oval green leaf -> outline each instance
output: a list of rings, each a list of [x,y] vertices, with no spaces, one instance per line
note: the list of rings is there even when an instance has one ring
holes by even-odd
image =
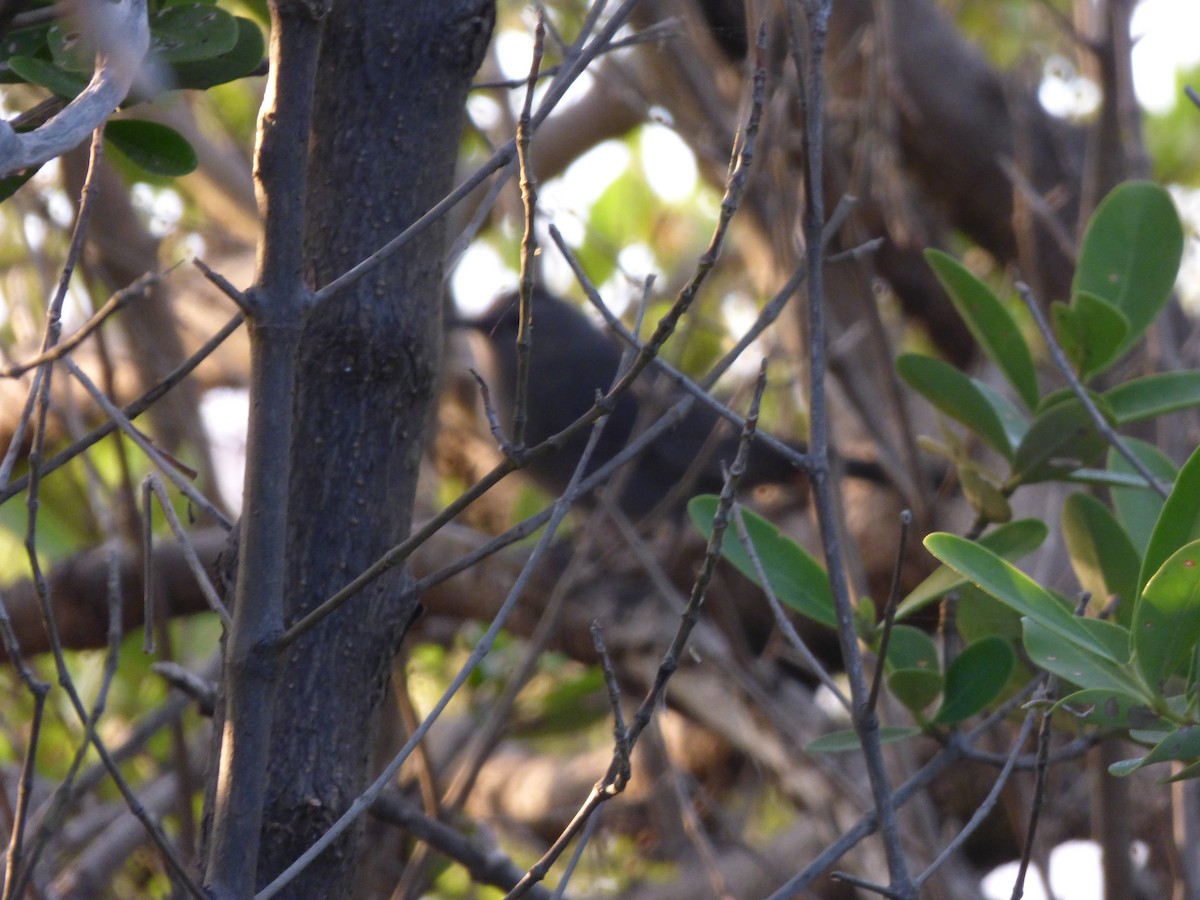
[[[781,534],[773,524],[750,511],[742,510],[747,532],[776,597],[784,604],[797,612],[830,628],[838,627],[833,598],[827,575],[819,563],[793,540]],[[760,584],[754,563],[738,538],[736,529],[732,527],[726,533],[721,554],[755,584]],[[714,495],[702,495],[692,499],[687,506],[692,523],[707,537],[711,536],[713,520],[720,500]]]
[[[1007,459],[1013,459],[1013,448],[1009,441],[1007,430],[993,405],[970,378],[948,363],[918,354],[907,353],[900,356],[896,362],[897,371],[908,384],[920,393],[941,412],[967,426],[993,448]]]
[[[1092,594],[1094,604],[1103,607],[1112,595],[1119,597],[1115,621],[1128,626],[1136,598],[1141,558],[1124,529],[1105,505],[1089,494],[1073,493],[1065,502],[1062,514],[1063,532],[1071,563],[1081,587]]]
[[[105,128],[105,138],[131,161],[151,174],[175,177],[187,174],[194,170],[198,163],[195,151],[187,140],[172,128],[153,122],[131,119],[109,120]]]
[[[1082,244],[1072,294],[1092,293],[1118,309],[1129,323],[1129,331],[1117,352],[1111,356],[1110,362],[1120,357],[1145,330],[1165,304],[1174,285],[1182,254],[1184,237],[1178,214],[1169,193],[1161,186],[1147,182],[1129,182],[1118,186],[1099,204],[1088,225]]]
[[[1001,525],[979,538],[977,542],[1002,558],[1011,562],[1022,558],[1040,547],[1049,532],[1045,523],[1037,519],[1022,519]],[[900,604],[896,614],[897,619],[902,619],[918,611],[948,592],[962,586],[967,581],[961,574],[948,566],[942,565],[916,587]]]
[[[263,61],[265,49],[262,33],[257,24],[248,19],[236,17],[237,36],[234,46],[226,52],[209,59],[179,63],[173,66],[176,89],[205,89],[244,77],[254,71]]]
[[[1110,493],[1118,520],[1124,527],[1140,556],[1144,556],[1165,501],[1157,492],[1150,488],[1127,460],[1114,448],[1108,452],[1107,466],[1110,471],[1132,479],[1132,485],[1112,488]],[[1126,436],[1123,440],[1125,447],[1137,457],[1157,479],[1166,484],[1173,484],[1177,476],[1177,470],[1173,462],[1154,445]]]
[[[1014,455],[1011,484],[1027,484],[1064,478],[1076,469],[1091,466],[1101,459],[1108,444],[1097,431],[1087,411],[1076,397],[1071,397],[1038,412]],[[1101,402],[1101,413],[1105,412]]]
[[[1200,636],[1200,540],[1187,544],[1171,556],[1149,580],[1135,606],[1131,631],[1135,661],[1147,684],[1157,691],[1166,679],[1175,674],[1191,659]]]
[[[1144,420],[1179,410],[1200,406],[1200,371],[1180,371],[1147,376],[1128,381],[1106,392],[1103,396],[1111,409],[1117,426]]]
[[[174,64],[210,59],[226,54],[234,48],[239,36],[239,27],[231,14],[213,5],[200,3],[167,6],[150,16],[151,42],[150,51],[167,63]]]
[[[1094,294],[1082,292],[1075,295],[1070,307],[1057,301],[1050,306],[1054,330],[1061,346],[1073,363],[1081,379],[1086,380],[1113,360],[1129,330],[1129,322],[1116,307]]]
[[[1081,688],[1106,690],[1136,697],[1144,704],[1149,702],[1136,680],[1123,667],[1087,648],[1071,641],[1062,639],[1060,635],[1027,617],[1023,620],[1024,630],[1024,646],[1031,659],[1041,668]]]
[[[1039,394],[1035,369],[1029,348],[1015,321],[989,288],[954,258],[940,251],[931,249],[925,252],[926,259],[954,303],[957,310],[979,345],[1000,368],[1028,408],[1036,406]]]
[[[8,60],[8,66],[12,72],[28,83],[39,85],[46,88],[64,99],[74,99],[87,85],[87,80],[74,73],[62,69],[48,61],[32,57],[14,56]]]
[[[1139,577],[1139,590],[1141,590],[1167,559],[1182,547],[1200,537],[1200,503],[1196,502],[1200,494],[1200,448],[1197,448],[1179,471],[1172,489],[1163,506],[1146,549]]]
[[[1108,658],[1114,664],[1124,661],[1111,655],[1108,646],[1088,633],[1068,607],[1018,569],[986,548],[952,534],[935,532],[923,541],[931,553],[966,577],[987,593],[1049,630],[1055,635],[1087,651]]]
[[[934,719],[937,724],[952,725],[979,713],[999,696],[1009,681],[1016,663],[1016,655],[1010,643],[998,637],[987,637],[967,646],[953,661],[946,671],[943,702]]]
[[[912,712],[920,713],[936,700],[943,687],[942,672],[923,669],[897,669],[887,675],[887,688],[899,702]]]
[[[838,753],[854,751],[861,749],[861,744],[856,730],[850,729],[830,733],[814,740],[805,746],[805,751],[809,753]],[[882,727],[879,732],[880,744],[895,743],[921,734],[921,729],[914,727]]]
[[[1083,723],[1103,727],[1113,727],[1129,729],[1164,728],[1167,724],[1150,707],[1136,697],[1122,692],[1099,689],[1084,689],[1062,698],[1053,709],[1067,711]]]

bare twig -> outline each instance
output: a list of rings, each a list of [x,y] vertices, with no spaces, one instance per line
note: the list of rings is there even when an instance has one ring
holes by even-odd
[[[531,323],[532,315],[531,305],[534,283],[534,270],[537,242],[535,233],[537,206],[537,183],[530,167],[529,155],[531,115],[534,91],[544,51],[545,21],[544,15],[540,11],[535,32],[532,58],[522,111],[518,121],[516,140],[520,188],[524,214],[524,231],[521,244],[519,287],[519,319],[516,343],[516,383],[513,420],[513,441],[518,450],[523,449],[527,420],[529,362],[532,345]]]
[[[905,900],[915,900],[917,892],[910,876],[896,820],[894,801],[881,749],[878,714],[868,705],[869,695],[854,620],[854,609],[845,573],[836,512],[837,506],[829,466],[829,428],[825,386],[826,365],[823,254],[825,219],[823,186],[824,126],[824,56],[829,17],[832,7],[830,0],[813,0],[805,4],[805,26],[803,43],[794,1],[787,4],[791,55],[800,81],[800,97],[804,119],[802,132],[804,193],[803,230],[808,269],[810,468],[813,495],[838,622],[838,636],[854,707],[852,720],[862,746],[888,861],[891,890]]]
[[[1145,479],[1147,486],[1165,499],[1170,491],[1150,471],[1141,459],[1128,448],[1097,407],[1055,337],[1037,300],[1028,285],[1023,282],[1017,282],[1018,292],[1034,319],[1045,341],[1056,366],[1067,380],[1073,392],[1087,413],[1098,433]]]
[[[680,625],[662,659],[653,683],[635,713],[626,736],[627,744],[617,743],[608,772],[596,785],[566,828],[508,896],[514,898],[524,896],[528,889],[545,877],[551,867],[585,826],[588,820],[601,805],[624,790],[629,776],[629,754],[660,703],[667,684],[677,667],[699,615],[707,587],[720,556],[725,532],[729,524],[738,481],[744,470],[752,435],[757,424],[758,410],[766,380],[764,362],[756,388],[754,399],[733,465],[728,472],[714,519],[703,563],[695,579],[688,604],[680,618]]]

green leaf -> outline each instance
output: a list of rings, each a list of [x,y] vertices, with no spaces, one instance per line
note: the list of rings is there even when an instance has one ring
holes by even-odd
[[[1102,298],[1120,311],[1129,322],[1129,331],[1117,352],[1111,355],[1110,362],[1120,357],[1145,330],[1165,304],[1175,283],[1183,248],[1183,230],[1174,204],[1166,189],[1148,182],[1129,182],[1118,186],[1099,204],[1088,225],[1081,248],[1071,294],[1090,293]]]
[[[1024,402],[1031,409],[1036,406],[1039,394],[1035,369],[1029,348],[1015,321],[989,288],[956,260],[943,252],[931,249],[925,252],[926,259],[954,303],[960,315],[975,339],[991,359],[999,366]]]
[[[748,535],[778,600],[797,612],[831,628],[837,627],[833,598],[827,575],[819,563],[793,540],[781,534],[775,526],[762,517],[742,509]],[[723,543],[722,554],[744,575],[756,584],[760,584],[753,561],[739,540],[736,529],[731,525]],[[711,536],[713,520],[720,500],[714,495],[701,495],[688,502],[688,513],[693,523],[706,537]]]
[[[1148,685],[1157,691],[1164,681],[1179,670],[1194,655],[1195,645],[1200,639],[1200,540],[1188,544],[1172,555],[1150,579],[1141,594],[1134,610],[1132,629],[1134,659]]]
[[[86,87],[88,82],[74,73],[65,70],[48,61],[33,57],[13,56],[8,61],[9,69],[26,82],[47,88],[60,97],[71,100]]]
[[[1200,760],[1185,766],[1181,769],[1167,778],[1161,779],[1160,783],[1165,784],[1189,780],[1200,777]]]
[[[9,61],[15,57],[36,58],[44,60],[48,56],[47,37],[48,28],[44,26],[10,31],[0,39],[0,83],[17,83],[28,79],[11,70]]]
[[[169,6],[150,16],[151,42],[150,51],[167,63],[174,64],[213,59],[233,50],[239,38],[239,28],[233,15],[215,6],[202,3]]]
[[[1109,596],[1116,595],[1120,598],[1116,614],[1117,621],[1125,625],[1129,623],[1136,598],[1141,559],[1128,535],[1109,509],[1091,495],[1075,492],[1065,502],[1062,515],[1063,533],[1072,565],[1081,587],[1092,594],[1098,606],[1104,606]]]
[[[1053,709],[1067,711],[1086,724],[1107,727],[1142,729],[1167,727],[1164,720],[1140,699],[1127,693],[1101,689],[1084,689],[1062,698]]]
[[[1150,488],[1122,455],[1114,448],[1109,450],[1107,465],[1112,472],[1133,478],[1136,486],[1111,489],[1111,496],[1118,519],[1124,527],[1140,556],[1144,556],[1165,501],[1157,492]],[[1147,468],[1153,475],[1165,484],[1173,484],[1178,474],[1174,463],[1155,446],[1133,438],[1125,437],[1123,443]],[[1139,575],[1139,588],[1142,583]]]
[[[109,120],[105,128],[105,138],[134,163],[152,174],[170,176],[178,176],[187,174],[194,170],[198,163],[194,149],[180,134],[170,127],[153,122],[131,119]]]
[[[823,753],[839,753],[859,750],[861,746],[857,732],[852,729],[829,733],[807,744],[804,750],[810,754]],[[895,743],[921,734],[921,729],[913,727],[882,727],[879,732],[881,744]]]
[[[930,635],[918,628],[904,625],[894,625],[889,638],[886,664],[889,669],[918,669],[930,671],[939,671],[940,667],[936,645]]]
[[[1152,576],[1158,571],[1166,560],[1182,547],[1200,537],[1200,503],[1196,502],[1200,494],[1200,448],[1197,448],[1179,471],[1172,489],[1162,508],[1145,552],[1139,579],[1139,590],[1143,589]]]
[[[978,713],[995,700],[1005,688],[1015,666],[1016,657],[1010,643],[998,637],[987,637],[967,646],[950,665],[946,673],[943,702],[934,719],[935,723],[948,725],[957,723]]]
[[[1012,510],[1007,498],[999,487],[970,459],[958,461],[957,469],[959,481],[965,497],[982,520],[988,523],[1005,523],[1012,519]]]
[[[1038,412],[1015,453],[1010,485],[1027,484],[1043,481],[1061,479],[1076,469],[1092,465],[1102,457],[1107,444],[1105,440],[1097,431],[1082,403],[1074,396]],[[1102,401],[1099,405],[1102,413],[1106,412]]]
[[[1014,454],[1005,426],[992,403],[973,380],[948,363],[918,354],[902,354],[896,361],[897,371],[908,384],[920,393],[941,412],[967,426],[1004,457],[1011,460]]]
[[[1200,758],[1200,726],[1191,725],[1182,727],[1170,733],[1144,757],[1134,760],[1124,760],[1109,767],[1110,774],[1122,776],[1130,774],[1140,768],[1157,763],[1179,760],[1195,760]]]
[[[1035,519],[1022,519],[1001,525],[979,538],[977,542],[1008,562],[1020,559],[1037,549],[1044,542],[1049,530],[1043,521]],[[902,619],[918,611],[948,592],[957,589],[966,583],[966,579],[951,567],[942,565],[917,586],[897,607],[896,619]]]
[[[1129,330],[1129,325],[1124,315],[1112,305],[1101,298],[1089,293],[1078,293],[1069,306],[1056,300],[1051,306],[1051,315],[1056,336],[1064,351],[1073,363],[1081,379],[1085,380],[1112,360]]]
[[[1149,702],[1136,680],[1121,666],[1076,643],[1062,639],[1060,635],[1027,617],[1023,621],[1025,631],[1024,646],[1031,659],[1040,667],[1082,688],[1107,690],[1139,698],[1144,704]]]
[[[262,33],[257,24],[248,19],[236,17],[237,38],[233,47],[226,52],[205,60],[179,63],[173,66],[176,87],[180,89],[205,89],[244,77],[256,69],[263,61],[265,49]]]
[[[1117,426],[1144,420],[1168,413],[1200,405],[1200,371],[1180,371],[1147,376],[1126,382],[1106,392],[1103,396],[1111,409]]]
[[[896,669],[887,674],[887,686],[894,697],[909,710],[919,713],[927,708],[942,692],[943,680],[940,670],[914,669]]]
[[[932,554],[958,571],[986,592],[1061,638],[1087,651],[1109,659],[1112,663],[1121,664],[1124,660],[1111,655],[1107,645],[1087,631],[1065,605],[1022,572],[986,548],[949,533],[934,533],[923,541]]]
[[[996,413],[1003,427],[1010,447],[1015,447],[1019,445],[1028,429],[1030,423],[1028,418],[1006,397],[987,383],[972,378],[971,382]]]
[[[988,636],[1000,637],[1016,644],[1023,639],[1023,628],[1020,613],[986,593],[975,585],[968,583],[960,587],[954,618],[959,633],[965,643],[971,643]]]

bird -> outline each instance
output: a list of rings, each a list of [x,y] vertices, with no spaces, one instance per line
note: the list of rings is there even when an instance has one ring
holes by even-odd
[[[523,443],[532,447],[566,428],[593,407],[598,394],[608,391],[622,361],[622,347],[565,298],[536,286],[531,295],[532,337],[526,393],[527,422]],[[678,509],[681,502],[696,494],[720,492],[724,481],[724,468],[732,464],[741,436],[711,408],[697,401],[680,421],[651,441],[631,465],[616,503],[633,520],[641,519],[665,501]],[[511,423],[517,384],[517,335],[520,315],[516,292],[499,296],[481,315],[455,322],[480,339],[471,341],[502,423]],[[618,396],[584,474],[588,474],[614,458],[647,423],[638,423],[648,399],[630,390]],[[590,433],[585,429],[573,436],[559,450],[530,459],[526,471],[539,486],[556,496],[566,489],[587,444]],[[795,483],[805,477],[792,461],[761,441],[754,441],[740,486]],[[852,459],[845,461],[846,475],[879,483],[888,482],[882,469],[872,461]],[[656,399],[655,412],[666,409],[684,395],[677,389],[669,397]],[[674,497],[673,489],[682,484],[692,486],[682,497]],[[795,451],[806,452],[804,443],[787,442]]]

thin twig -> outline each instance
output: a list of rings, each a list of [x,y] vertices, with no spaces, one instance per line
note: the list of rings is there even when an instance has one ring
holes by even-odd
[[[680,624],[660,663],[654,681],[634,715],[627,733],[627,746],[617,745],[607,773],[594,787],[571,821],[541,858],[530,868],[525,877],[505,898],[523,897],[528,889],[543,879],[551,867],[585,826],[592,814],[605,802],[623,791],[629,779],[629,754],[661,702],[665,688],[678,666],[692,631],[696,625],[708,585],[721,554],[723,539],[730,522],[738,483],[744,471],[753,432],[757,424],[758,410],[766,381],[765,360],[757,384],[746,428],[743,432],[736,457],[725,479],[703,563],[694,581],[688,604],[680,618]]]
[[[238,314],[232,318],[194,353],[163,380],[121,410],[123,416],[132,422],[190,374],[244,323],[244,315]],[[110,419],[44,462],[41,475],[47,475],[61,467],[118,429],[118,423]],[[0,492],[0,504],[22,492],[29,484],[29,475],[24,475],[8,483],[0,465],[0,484],[6,485]],[[19,438],[14,438],[14,444],[19,443]]]
[[[773,613],[777,625],[792,648],[798,653],[808,669],[826,689],[830,691],[847,712],[853,711],[851,701],[799,634],[785,612],[774,590],[759,554],[750,537],[740,505],[735,505],[734,518],[739,540],[749,557],[762,590]]]
[[[900,597],[900,587],[904,561],[906,556],[908,535],[912,520],[912,512],[906,509],[900,514],[901,528],[891,585],[883,619],[883,630],[880,639],[877,664],[867,702],[868,709],[875,711],[886,665],[887,653]]]
[[[210,608],[218,617],[224,629],[231,627],[232,621],[227,608],[221,600],[206,571],[188,535],[172,505],[166,487],[158,475],[153,472],[147,475],[143,483],[144,490],[148,493],[153,492],[158,498],[160,507],[179,545],[185,560]],[[150,524],[148,519],[146,525],[148,532]]]
[[[1035,787],[1026,836],[1018,871],[1011,896],[1013,900],[1020,900],[1024,893],[1024,883],[1032,856],[1040,814],[1045,802],[1046,779],[1049,767],[1048,762],[1054,694],[1057,680],[1054,676],[1047,676],[1035,704],[1041,707],[1042,719],[1038,737],[1037,766],[1035,770]]]
[[[1054,335],[1039,303],[1026,283],[1018,281],[1016,285],[1019,294],[1031,313],[1057,367],[1066,379],[1100,435],[1145,479],[1148,486],[1165,499],[1169,493],[1168,489],[1156,478],[1141,459],[1128,448],[1095,404]]]
[[[499,149],[466,180],[389,242],[359,263],[316,291],[314,301],[319,304],[348,285],[357,281],[374,270],[418,235],[422,233],[494,173],[507,167],[516,157],[516,141],[515,137]],[[626,0],[605,23],[593,39],[573,53],[567,55],[558,73],[546,91],[536,112],[530,117],[530,128],[536,130],[562,98],[568,89],[596,56],[602,53],[637,5],[638,0]]]
[[[915,900],[917,893],[909,872],[895,813],[895,803],[883,756],[878,715],[868,704],[869,694],[854,619],[854,606],[847,584],[837,518],[837,504],[829,464],[829,429],[827,399],[825,395],[826,343],[823,257],[825,226],[823,163],[824,145],[824,55],[832,0],[813,0],[805,4],[805,39],[802,44],[794,1],[786,4],[791,55],[800,83],[799,93],[803,117],[801,135],[803,154],[804,208],[802,225],[808,269],[810,472],[812,491],[838,622],[837,633],[854,706],[852,722],[859,737],[877,811],[889,869],[890,887],[902,900]]]
[[[67,338],[59,342],[52,348],[20,363],[14,363],[0,368],[0,378],[16,378],[33,369],[44,364],[61,358],[76,348],[94,332],[110,317],[132,301],[143,297],[150,288],[160,283],[166,273],[147,273],[124,288],[114,293],[106,303],[81,326]]]
[[[63,362],[68,370],[118,426],[192,503],[209,514],[222,527],[227,530],[232,529],[232,523],[217,506],[187,481],[128,419],[72,360],[68,359]]]
[[[922,885],[940,869],[953,854],[957,852],[990,814],[998,801],[1002,790],[1007,784],[1014,770],[1022,748],[1032,731],[1035,713],[1031,710],[1026,716],[1011,751],[987,796],[976,808],[971,817],[956,836],[914,881],[918,886]]]
[[[516,139],[519,181],[524,217],[524,228],[520,253],[519,298],[519,314],[516,344],[516,384],[513,419],[513,442],[519,451],[524,445],[528,414],[528,386],[532,340],[531,328],[535,257],[537,253],[536,226],[537,200],[537,182],[531,170],[529,154],[533,97],[544,50],[545,28],[545,15],[540,12],[535,30],[532,58],[522,111],[518,120]]]

